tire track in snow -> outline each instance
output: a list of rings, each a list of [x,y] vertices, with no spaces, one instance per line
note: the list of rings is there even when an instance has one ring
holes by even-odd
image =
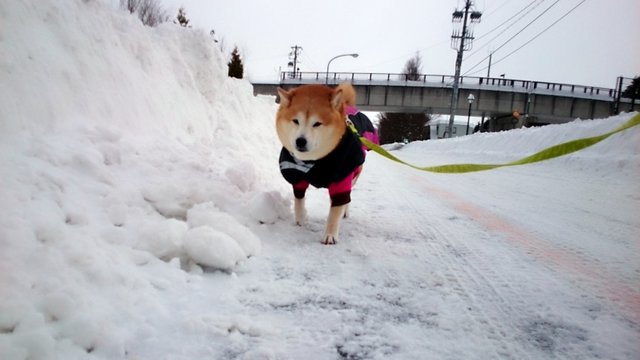
[[[493,350],[498,358],[531,359],[530,355],[513,344],[517,342],[513,335],[519,332],[513,323],[502,321],[501,319],[516,318],[522,312],[521,308],[512,307],[515,292],[505,293],[506,288],[510,290],[505,281],[499,277],[494,272],[478,270],[478,266],[468,259],[472,252],[453,244],[447,240],[456,235],[450,232],[434,230],[448,226],[443,223],[431,223],[430,227],[423,227],[418,231],[427,239],[439,240],[437,244],[429,240],[430,251],[438,257],[446,269],[444,276],[449,284],[454,285],[453,289],[457,296],[469,305],[467,315],[475,322],[486,326],[487,339],[494,343]],[[499,312],[502,318],[490,313],[490,308]],[[525,302],[518,302],[519,305],[525,306]],[[474,262],[478,260],[474,258]]]
[[[595,291],[590,276],[602,285],[608,285],[605,277],[584,265],[589,263],[588,259],[572,259],[577,255],[563,248],[550,248],[548,243],[489,210],[469,203],[457,196],[432,184],[420,173],[394,165],[388,167],[376,162],[378,181],[365,185],[389,190],[385,191],[375,190],[380,203],[405,203],[401,216],[405,219],[398,231],[423,239],[429,248],[425,251],[439,258],[435,265],[458,298],[476,308],[464,314],[470,321],[486,328],[488,340],[494,342],[495,357],[504,358],[539,358],[541,350],[544,356],[567,358],[599,358],[612,351],[612,347],[591,344],[588,331],[571,323],[574,316],[590,316],[589,311],[600,312],[599,305],[591,309],[592,300],[598,303],[609,294],[621,294],[610,285],[605,290],[595,287],[596,299],[590,296],[585,299],[582,293],[585,287],[582,280],[586,280],[588,295]],[[455,240],[460,236],[469,237],[469,228],[477,228],[477,234],[492,243],[499,242],[498,247],[512,264],[498,267],[482,248],[475,248],[465,245],[469,239]],[[429,210],[442,212],[442,205],[425,207],[425,199],[433,198],[455,212],[453,216],[426,214]],[[623,341],[622,353],[628,355],[633,347]],[[633,290],[621,284],[622,292],[630,291],[632,296],[626,298],[633,304]],[[543,297],[532,304],[532,299],[542,294],[552,295],[551,301]],[[617,312],[615,316],[621,324],[626,324],[625,316]],[[465,217],[463,225],[458,224],[458,229],[451,229],[453,223]],[[567,281],[581,291],[570,290],[567,294]],[[562,309],[570,310],[572,315],[565,317]],[[427,256],[418,255],[425,261],[430,261]],[[629,324],[630,329],[637,329],[637,325]],[[517,268],[517,274],[508,273]],[[576,275],[582,281],[575,283]],[[568,272],[569,276],[556,276]],[[523,251],[529,255],[522,258]],[[394,209],[381,209],[387,212]]]
[[[543,347],[548,346],[555,340],[546,340],[549,344],[542,346],[538,344],[539,340],[532,336],[527,329],[530,323],[540,322],[549,323],[539,309],[532,307],[530,299],[526,299],[522,294],[522,288],[514,286],[512,282],[495,270],[495,264],[477,254],[462,241],[451,241],[455,237],[453,232],[432,230],[427,232],[444,243],[445,247],[454,251],[440,251],[440,256],[450,269],[448,273],[453,282],[460,284],[459,288],[454,288],[460,296],[468,300],[482,316],[474,320],[488,323],[490,327],[487,332],[488,338],[492,340],[499,346],[496,350],[498,358],[535,359],[541,356],[530,351],[524,351],[525,345],[533,342],[537,350],[549,351]],[[592,352],[585,350],[584,344],[580,341],[570,341],[562,345],[562,357],[580,359],[596,357]],[[434,229],[445,228],[449,225],[444,222],[436,222],[431,225]],[[578,332],[584,330],[576,328]],[[464,255],[455,255],[460,253]]]
[[[431,194],[437,195],[439,199],[447,203],[456,211],[464,215],[494,233],[501,234],[511,243],[521,248],[531,255],[563,273],[569,273],[576,277],[580,278],[582,283],[587,284],[599,297],[604,298],[621,309],[634,322],[636,326],[640,325],[640,292],[633,289],[602,268],[598,267],[598,261],[593,261],[577,252],[573,251],[565,246],[557,246],[537,237],[532,233],[512,222],[496,214],[489,209],[481,207],[463,199],[450,191],[426,183],[424,179],[414,175],[411,179]]]
[[[403,203],[406,208],[402,212],[402,232],[412,229],[411,236],[424,242],[425,249],[415,249],[414,255],[419,258],[421,263],[432,263],[434,269],[444,281],[437,285],[441,291],[452,291],[466,306],[464,315],[469,319],[463,322],[468,326],[477,328],[478,333],[486,332],[486,340],[493,344],[490,347],[494,353],[482,355],[498,358],[528,359],[533,357],[518,344],[517,336],[522,332],[517,323],[504,320],[520,318],[522,313],[526,311],[527,304],[507,282],[494,271],[489,270],[490,265],[477,265],[481,262],[479,257],[470,258],[472,251],[448,240],[460,235],[454,231],[445,230],[449,227],[450,218],[440,219],[423,213],[424,205],[418,203],[425,196],[421,196],[419,187],[396,183],[401,176],[391,171],[381,171],[376,174],[380,188],[389,188],[388,192],[377,192],[378,201],[384,203]],[[434,264],[432,257],[438,260]],[[385,208],[382,212],[390,210]]]

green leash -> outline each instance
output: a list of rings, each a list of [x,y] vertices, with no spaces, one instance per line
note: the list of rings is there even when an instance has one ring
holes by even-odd
[[[610,132],[597,136],[577,139],[559,144],[542,150],[534,154],[515,161],[503,164],[455,164],[425,167],[420,167],[406,162],[391,154],[380,146],[359,135],[354,125],[349,120],[348,124],[351,129],[359,138],[362,143],[369,149],[391,160],[419,170],[438,173],[464,173],[488,170],[503,167],[528,164],[542,161],[558,157],[578,151],[593,145],[615,134],[640,124],[640,114],[637,114],[624,124]]]

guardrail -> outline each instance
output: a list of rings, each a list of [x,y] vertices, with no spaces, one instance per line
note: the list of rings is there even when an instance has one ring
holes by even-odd
[[[310,72],[281,72],[280,83],[285,84],[320,83],[336,84],[347,80],[355,85],[380,85],[384,84],[410,86],[432,86],[449,87],[453,85],[454,75],[446,75],[424,74],[411,76],[397,73],[382,73]],[[557,92],[570,93],[574,96],[594,96],[610,98],[612,100],[619,99],[619,93],[617,89],[571,84],[547,82],[528,80],[485,77],[461,76],[459,80],[460,87],[492,87],[501,88],[506,91],[527,92],[535,93],[546,92]]]

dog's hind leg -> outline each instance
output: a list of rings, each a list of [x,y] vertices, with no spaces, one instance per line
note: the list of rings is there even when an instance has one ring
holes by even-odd
[[[352,182],[352,186],[353,188],[356,184],[361,173],[363,166],[360,166],[354,173],[353,179]],[[346,205],[344,212],[344,216],[342,217],[346,218],[349,217],[349,204],[346,204]]]
[[[333,245],[337,243],[337,239],[339,228],[340,221],[344,214],[346,208],[346,204],[344,205],[336,206],[332,206],[329,213],[325,234],[321,242],[326,245]]]

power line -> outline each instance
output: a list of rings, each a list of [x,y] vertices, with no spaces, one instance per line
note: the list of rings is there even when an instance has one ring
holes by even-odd
[[[475,38],[478,40],[488,35],[497,30],[506,24],[514,20],[518,20],[519,15],[529,8],[530,7],[535,4],[538,3],[538,4],[528,11],[524,16],[525,16],[543,2],[546,0],[533,0],[528,4],[506,20],[492,29],[485,33]],[[509,26],[509,27],[513,26],[513,24]]]
[[[540,5],[545,0],[534,0],[531,2],[515,14],[499,25],[495,27],[486,33],[475,38],[476,42],[477,41],[486,36],[499,29],[509,22],[515,21],[504,30],[505,31],[517,23],[516,19],[517,20],[519,15],[526,10],[535,3],[539,3],[527,12],[524,16],[525,16]],[[501,33],[489,40],[486,44],[479,47],[473,52],[467,56],[467,59],[478,53],[480,50],[488,45],[494,40],[504,34]]]
[[[504,60],[518,51],[527,45],[540,36],[548,30],[567,16],[587,0],[583,0],[558,19],[522,45],[505,56],[492,63],[494,64],[498,63]],[[483,68],[478,70],[472,73],[468,73],[473,69],[468,70],[464,75],[471,74],[475,74],[488,68],[487,66]]]
[[[504,60],[530,43],[541,35],[564,18],[567,16],[586,1],[587,0],[583,0],[575,6],[566,13],[561,17],[546,28],[528,41],[516,49],[505,56],[494,62],[494,64],[498,63]],[[477,71],[475,72],[478,72],[483,70],[485,69],[481,69]]]
[[[505,1],[495,7],[495,9],[494,9],[488,13],[486,12],[489,11],[485,9],[484,11],[483,11],[485,15],[483,16],[487,17],[492,15],[506,4],[510,1],[509,0],[505,0]]]
[[[512,40],[516,37],[531,25],[541,17],[559,2],[561,0],[557,0],[547,8],[535,18],[519,31],[502,44],[496,49],[493,51],[495,52],[505,46]],[[473,66],[464,73],[465,75],[489,58],[489,56],[488,56],[484,58],[479,62]]]

